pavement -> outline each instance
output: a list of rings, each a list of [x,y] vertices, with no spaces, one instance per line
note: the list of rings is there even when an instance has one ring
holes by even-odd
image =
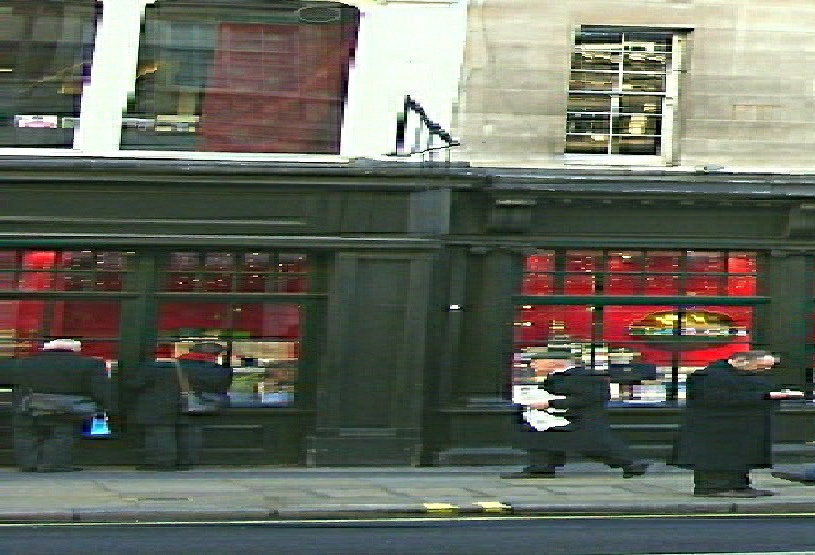
[[[692,496],[692,472],[655,462],[645,475],[625,480],[620,472],[592,462],[569,463],[556,479],[501,479],[500,472],[518,471],[520,467],[372,467],[332,468],[249,467],[199,467],[183,472],[145,472],[126,467],[89,467],[78,473],[22,473],[11,467],[0,468],[0,523],[96,523],[219,522],[374,519],[404,517],[633,515],[688,515],[815,514],[815,487],[773,478],[768,470],[753,470],[753,486],[777,491],[776,496],[751,499],[702,498]],[[778,465],[774,470],[799,471],[805,465]]]

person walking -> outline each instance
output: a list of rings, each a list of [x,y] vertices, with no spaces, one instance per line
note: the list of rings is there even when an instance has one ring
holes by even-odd
[[[775,365],[776,359],[768,351],[754,350],[732,354],[727,360],[719,360],[689,375],[687,381],[687,400],[671,464],[694,470],[694,496],[749,498],[775,495],[773,491],[751,488],[749,473],[752,468],[766,468],[772,466],[772,418],[777,406],[776,400],[803,396],[801,392],[774,391],[773,383],[760,374]]]
[[[127,421],[140,427],[144,438],[144,462],[139,468],[143,470],[169,471],[186,470],[195,465],[203,443],[202,430],[198,415],[185,415],[181,413],[181,387],[179,381],[179,369],[186,375],[191,390],[208,395],[218,407],[227,407],[229,399],[227,394],[231,384],[233,371],[230,367],[219,364],[217,359],[222,351],[221,345],[214,342],[195,343],[189,352],[178,357],[178,367],[175,362],[154,361],[144,366],[139,373],[128,377],[125,381],[126,386],[135,392],[135,400]]]
[[[554,478],[558,469],[566,464],[567,454],[572,453],[600,461],[612,468],[622,468],[624,479],[644,474],[650,463],[635,459],[628,446],[612,432],[607,407],[610,394],[607,379],[577,363],[571,352],[547,351],[531,355],[531,363],[538,386],[513,399],[522,407],[523,417],[518,438],[519,442],[529,453],[530,464],[520,472],[503,474],[502,478]]]
[[[28,357],[16,359],[14,367],[12,410],[13,414],[13,451],[17,466],[23,472],[65,472],[83,470],[73,464],[73,451],[75,440],[80,431],[83,416],[75,414],[38,414],[30,409],[29,402],[32,394],[55,394],[85,397],[104,408],[109,406],[110,385],[106,365],[101,359],[81,355],[81,342],[69,339],[55,339],[44,344],[41,352]]]

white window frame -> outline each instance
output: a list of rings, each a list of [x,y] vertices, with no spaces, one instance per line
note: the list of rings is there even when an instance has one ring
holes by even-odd
[[[342,0],[345,4],[358,7],[361,16],[354,62],[349,69],[347,101],[344,112],[339,154],[253,153],[133,150],[120,148],[122,118],[129,96],[134,93],[140,30],[147,6],[164,0],[102,0],[104,17],[98,23],[90,80],[84,87],[81,101],[80,126],[75,132],[73,148],[0,147],[0,156],[26,156],[148,158],[208,160],[264,160],[285,162],[340,163],[359,157],[386,159],[394,149],[397,114],[401,111],[406,94],[416,98],[433,118],[445,129],[450,129],[460,76],[466,32],[467,0]],[[421,161],[421,157],[415,157],[404,161]],[[333,0],[308,0],[312,2],[327,2]]]
[[[563,153],[565,164],[586,165],[667,166],[676,164],[678,157],[675,141],[675,122],[678,110],[679,80],[683,65],[683,55],[688,34],[692,29],[681,28],[613,26],[603,26],[610,31],[625,33],[641,31],[672,33],[671,54],[671,62],[666,71],[665,91],[662,95],[662,113],[660,151],[659,155],[613,154],[595,154]],[[576,52],[575,44],[577,35],[583,29],[589,29],[593,26],[576,27],[572,40],[570,55]],[[566,132],[563,137],[565,149],[566,139]],[[569,76],[573,72],[569,63]],[[567,95],[574,91],[567,89]]]

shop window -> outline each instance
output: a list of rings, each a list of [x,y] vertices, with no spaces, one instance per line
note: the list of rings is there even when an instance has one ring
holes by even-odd
[[[288,303],[162,302],[159,306],[158,318],[159,336],[155,354],[158,360],[172,360],[186,353],[195,342],[212,341],[221,344],[224,349],[217,362],[233,368],[233,379],[229,395],[231,406],[252,406],[285,407],[294,403],[298,378],[302,321],[302,309],[300,305]]]
[[[617,250],[595,251],[567,250],[563,251],[541,251],[527,258],[521,293],[527,295],[643,295],[647,296],[672,295],[703,296],[755,296],[757,292],[756,283],[757,268],[755,252]]]
[[[672,107],[675,103],[667,101],[677,92],[677,76],[680,60],[682,35],[667,30],[632,28],[615,28],[584,26],[577,31],[572,54],[568,97],[565,154],[608,158],[613,155],[661,158],[665,160],[670,154]]]
[[[309,273],[308,258],[306,254],[274,252],[204,252],[190,251],[169,253],[162,283],[163,291],[193,292],[286,293],[304,293],[309,291]]]
[[[134,149],[229,152],[338,154],[349,70],[357,36],[359,13],[356,8],[339,4],[322,4],[318,7],[288,2],[269,2],[258,8],[200,3],[196,5],[166,0],[148,6],[140,39],[135,90],[123,121],[121,149]]]
[[[132,270],[132,252],[83,250],[79,251],[39,250],[0,250],[0,290],[13,291],[121,291],[126,288],[128,276]]]
[[[27,299],[23,300],[0,300],[0,358],[27,356],[38,352],[44,343],[56,337],[66,337],[79,340],[83,343],[82,354],[104,358],[109,368],[115,368],[118,360],[119,327],[121,310],[119,301]]]
[[[684,385],[687,375],[715,360],[726,358],[732,353],[757,348],[752,341],[754,325],[754,306],[628,305],[598,304],[594,305],[521,305],[516,308],[515,325],[515,362],[513,370],[513,384],[521,385],[532,382],[529,354],[550,349],[567,350],[575,354],[587,366],[609,377],[613,400],[638,403],[652,403],[685,399]]]
[[[91,0],[62,1],[46,0],[6,0],[0,7],[0,147],[36,147],[69,148],[73,147],[74,131],[78,124],[82,91],[89,75],[96,29],[96,20],[102,5]]]
[[[531,377],[528,359],[530,353],[553,348],[570,350],[596,371],[609,375],[615,400],[630,402],[658,402],[684,399],[684,379],[691,372],[731,353],[757,347],[753,337],[755,306],[765,301],[757,293],[757,252],[685,250],[539,250],[527,258],[514,324],[515,354],[513,382],[521,385]],[[684,297],[683,302],[659,303],[658,298]],[[715,297],[727,299],[727,304],[716,304]],[[586,302],[575,301],[574,296],[586,296]],[[735,304],[728,297],[744,298]]]

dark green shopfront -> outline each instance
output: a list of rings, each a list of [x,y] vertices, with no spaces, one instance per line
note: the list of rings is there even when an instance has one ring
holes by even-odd
[[[512,446],[512,393],[528,383],[528,353],[557,346],[570,349],[592,367],[611,376],[613,424],[644,456],[665,457],[683,404],[685,376],[711,361],[751,347],[770,349],[782,358],[773,376],[779,385],[810,390],[815,346],[815,177],[744,174],[541,170],[531,171],[356,161],[345,164],[9,158],[0,160],[0,357],[28,356],[50,337],[80,338],[86,353],[106,360],[116,404],[112,417],[115,438],[81,440],[80,464],[131,465],[140,462],[140,439],[126,420],[132,394],[119,385],[147,359],[177,357],[200,339],[219,341],[226,349],[222,361],[235,369],[229,410],[206,418],[202,463],[222,465],[394,465],[523,464],[525,454]],[[815,439],[815,409],[808,399],[782,406],[776,448],[782,460],[809,460],[807,442]],[[0,465],[12,465],[9,392],[3,389],[0,408]]]

